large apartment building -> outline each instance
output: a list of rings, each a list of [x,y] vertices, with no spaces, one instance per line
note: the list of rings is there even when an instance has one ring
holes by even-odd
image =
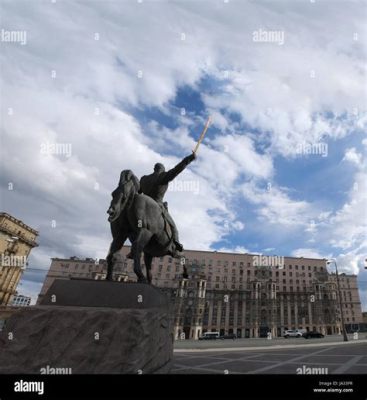
[[[7,305],[11,304],[23,271],[26,266],[27,259],[31,250],[39,245],[36,242],[38,232],[21,221],[6,213],[2,212],[0,214],[0,305]]]
[[[273,337],[281,336],[286,329],[296,329],[317,330],[327,334],[341,333],[341,322],[335,274],[327,272],[325,259],[298,258],[231,253],[186,250],[182,260],[165,257],[154,259],[152,267],[153,283],[168,294],[175,306],[174,326],[176,338],[197,338],[206,331],[218,331],[224,334],[234,333],[241,337],[257,337],[266,336],[270,331]],[[46,292],[55,278],[67,279],[78,278],[104,279],[106,271],[106,261],[89,259],[81,260],[73,258],[70,259],[52,259],[52,263],[39,297],[39,301]],[[356,275],[340,274],[340,282],[345,323],[352,328],[363,322]],[[127,281],[136,281],[132,263],[126,256],[130,249],[125,245],[116,261],[115,279]],[[187,266],[188,279],[183,278],[183,262]]]

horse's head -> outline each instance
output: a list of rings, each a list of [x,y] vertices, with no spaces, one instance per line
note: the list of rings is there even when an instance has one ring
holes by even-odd
[[[112,199],[111,204],[107,212],[109,214],[108,221],[111,222],[117,220],[121,213],[124,209],[128,201],[131,196],[138,192],[140,186],[138,180],[131,170],[123,170],[120,175],[120,179],[118,188],[112,193]]]

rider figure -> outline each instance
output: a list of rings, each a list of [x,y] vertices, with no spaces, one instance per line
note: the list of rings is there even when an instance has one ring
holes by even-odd
[[[176,248],[176,251],[182,251],[183,247],[181,243],[179,243],[178,232],[174,222],[168,211],[167,202],[163,202],[164,196],[168,188],[168,184],[186,168],[196,157],[194,152],[189,156],[185,157],[182,161],[173,168],[166,172],[163,164],[159,163],[155,164],[153,174],[143,176],[140,181],[140,191],[146,195],[150,196],[152,198],[160,205],[165,218],[171,227],[173,238],[172,238]],[[177,252],[173,252],[172,256],[177,256]]]

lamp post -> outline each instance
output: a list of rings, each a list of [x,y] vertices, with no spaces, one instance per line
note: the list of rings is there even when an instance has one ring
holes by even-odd
[[[339,277],[336,260],[335,259],[331,259],[327,261],[327,264],[335,263],[336,273],[336,278],[338,294],[340,311],[341,315],[341,321],[343,333],[343,341],[347,342],[349,340],[348,339],[345,327],[344,318],[344,314],[342,306],[341,292],[340,289]]]

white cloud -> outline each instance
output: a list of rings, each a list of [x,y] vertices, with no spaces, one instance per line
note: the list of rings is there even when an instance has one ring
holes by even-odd
[[[314,258],[317,259],[329,258],[330,257],[319,253],[318,250],[314,249],[306,248],[299,248],[292,251],[291,255],[294,257]]]
[[[359,152],[358,154],[355,148],[348,148],[345,153],[343,160],[348,161],[357,165],[360,165],[362,160],[362,156]]]
[[[222,247],[218,249],[216,249],[214,250],[220,252],[231,253],[246,254],[251,253],[248,249],[242,246],[236,246],[234,247]]]
[[[278,227],[283,229],[287,227],[304,227],[309,226],[310,222],[317,214],[317,209],[311,204],[302,200],[295,200],[291,199],[284,188],[280,188],[274,185],[261,188],[252,182],[241,185],[242,193],[246,200],[254,204],[256,208],[256,212],[261,220],[271,224],[276,224]]]
[[[213,146],[220,151],[224,152],[227,157],[235,162],[237,165],[238,174],[245,174],[250,177],[270,178],[273,172],[273,167],[271,157],[268,155],[260,155],[255,151],[253,143],[251,139],[245,136],[235,134],[233,135],[225,135],[217,136],[212,142]]]

